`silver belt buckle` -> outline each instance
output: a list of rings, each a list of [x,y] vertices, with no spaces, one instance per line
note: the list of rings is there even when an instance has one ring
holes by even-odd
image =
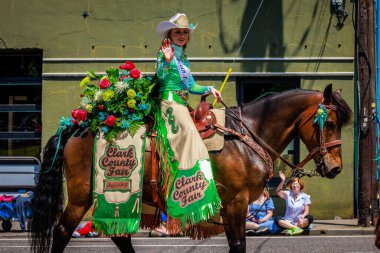
[[[188,90],[179,90],[181,91],[176,91],[176,92],[180,97],[182,99],[186,101],[188,100],[189,94]]]

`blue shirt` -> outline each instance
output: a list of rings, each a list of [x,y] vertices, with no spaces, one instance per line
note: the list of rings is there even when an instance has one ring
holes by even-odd
[[[250,215],[256,212],[261,206],[261,209],[256,214],[254,218],[257,219],[262,219],[267,214],[267,210],[274,210],[275,208],[273,202],[274,201],[270,198],[263,204],[262,208],[260,203],[256,204],[253,201],[248,207],[248,211]]]

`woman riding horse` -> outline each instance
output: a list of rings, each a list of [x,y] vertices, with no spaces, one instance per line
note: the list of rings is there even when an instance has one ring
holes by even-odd
[[[210,92],[217,98],[221,98],[221,93],[211,86],[201,86],[195,83],[190,71],[190,65],[185,50],[191,34],[196,27],[189,23],[187,16],[179,12],[169,20],[159,23],[156,29],[158,35],[164,39],[157,58],[156,69],[159,85],[159,110],[156,114],[157,136],[159,151],[163,166],[162,170],[167,181],[163,185],[168,185],[165,194],[168,215],[175,218],[181,218],[183,222],[197,223],[210,217],[219,212],[220,206],[220,200],[217,194],[212,174],[213,174],[208,152],[206,147],[197,131],[188,111],[187,105],[188,93],[202,94]],[[200,187],[193,199],[194,191],[183,194],[193,184],[204,185],[204,189],[199,192]],[[194,182],[195,177],[200,179]]]

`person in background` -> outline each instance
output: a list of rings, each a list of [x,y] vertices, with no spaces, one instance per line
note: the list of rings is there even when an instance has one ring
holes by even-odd
[[[273,219],[273,210],[275,209],[272,198],[270,197],[267,189],[265,188],[262,194],[253,202],[249,204],[248,208],[248,212],[246,220],[246,235],[249,236],[260,235],[264,235],[270,232],[274,234],[277,230],[277,227]]]
[[[161,223],[159,227],[151,231],[150,230],[149,237],[166,237],[168,233],[166,227],[167,220],[167,216],[162,212],[161,213]]]
[[[81,223],[73,233],[72,237],[79,238],[83,236],[88,237],[98,237],[98,233],[94,231],[94,229],[92,225],[92,221],[88,221],[88,222]]]
[[[284,217],[276,217],[275,222],[280,228],[285,229],[280,233],[287,235],[299,235],[303,233],[304,229],[308,227],[313,221],[313,217],[309,214],[310,196],[303,192],[304,185],[299,178],[295,178],[291,180],[289,187],[290,187],[290,191],[282,189],[286,179],[284,173],[280,170],[279,174],[281,181],[277,188],[277,195],[286,201],[286,212]]]

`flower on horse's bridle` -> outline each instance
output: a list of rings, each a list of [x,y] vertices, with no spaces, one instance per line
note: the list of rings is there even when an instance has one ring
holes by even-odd
[[[324,129],[324,125],[327,120],[327,117],[328,109],[325,108],[323,104],[319,104],[318,106],[318,110],[317,111],[316,116],[313,123],[317,123],[322,131],[323,127]]]

